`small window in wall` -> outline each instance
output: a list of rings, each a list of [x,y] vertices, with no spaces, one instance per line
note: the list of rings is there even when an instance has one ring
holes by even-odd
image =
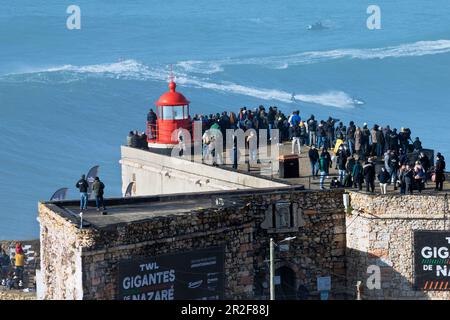
[[[290,203],[288,202],[279,202],[275,204],[275,211],[276,219],[275,217],[276,222],[275,227],[278,228],[291,228],[292,226],[291,221],[293,220],[291,219],[292,213],[292,207]]]
[[[269,206],[266,211],[265,218],[261,225],[262,228],[271,230],[269,232],[288,232],[297,231],[299,227],[305,226],[305,221],[303,215],[303,211],[299,207],[298,203],[292,203],[288,201],[280,201],[270,205]]]

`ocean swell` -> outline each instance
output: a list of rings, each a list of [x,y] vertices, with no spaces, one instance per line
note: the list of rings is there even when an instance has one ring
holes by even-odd
[[[450,40],[438,40],[434,41],[420,41],[413,43],[403,44],[379,48],[354,49],[356,48],[304,52],[290,55],[286,55],[262,57],[240,58],[227,59],[212,61],[182,61],[176,65],[185,71],[202,74],[210,74],[222,72],[225,66],[238,65],[256,65],[274,69],[285,69],[291,66],[310,64],[340,59],[357,59],[361,60],[412,57],[440,54],[450,52]]]
[[[79,81],[91,77],[106,77],[127,80],[138,80],[143,81],[147,80],[166,81],[169,79],[170,73],[165,67],[154,67],[148,66],[131,59],[113,63],[99,64],[82,66],[66,65],[39,70],[34,70],[29,73],[11,74],[0,77],[1,80],[32,82],[57,83]],[[176,81],[181,85],[227,93],[247,96],[265,100],[277,101],[287,103],[303,102],[338,108],[353,108],[355,105],[362,104],[361,101],[354,99],[346,93],[341,91],[332,91],[316,94],[295,94],[276,89],[260,88],[242,85],[230,82],[222,82],[218,83],[177,71],[176,74]]]

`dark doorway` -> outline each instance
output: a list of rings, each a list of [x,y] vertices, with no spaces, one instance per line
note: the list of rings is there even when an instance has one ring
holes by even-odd
[[[296,291],[296,279],[295,272],[289,267],[284,266],[277,269],[275,273],[276,277],[280,276],[280,284],[275,286],[275,296],[276,300],[293,300],[297,299]]]

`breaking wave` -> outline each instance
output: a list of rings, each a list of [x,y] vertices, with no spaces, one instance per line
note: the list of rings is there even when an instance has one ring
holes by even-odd
[[[12,74],[0,77],[0,79],[13,79],[29,82],[43,82],[47,83],[55,82],[60,83],[77,81],[91,77],[108,77],[117,79],[146,81],[144,80],[168,81],[170,73],[166,68],[160,67],[151,67],[131,59],[113,63],[82,66],[66,65],[39,70],[34,70],[28,73]],[[350,108],[363,103],[353,98],[346,93],[341,91],[332,91],[316,94],[293,94],[288,92],[275,89],[259,88],[237,84],[230,82],[214,82],[176,71],[176,83],[186,86],[217,91],[232,94],[243,95],[265,100],[273,100],[286,103],[303,102],[338,108]]]
[[[423,41],[379,48],[355,49],[339,49],[324,51],[312,51],[289,55],[231,59],[227,59],[212,61],[181,61],[177,66],[189,72],[208,74],[222,72],[224,66],[231,65],[257,65],[275,69],[285,69],[290,66],[318,63],[338,59],[358,59],[362,60],[409,57],[414,57],[446,53],[450,52],[450,40],[437,40],[435,41]]]

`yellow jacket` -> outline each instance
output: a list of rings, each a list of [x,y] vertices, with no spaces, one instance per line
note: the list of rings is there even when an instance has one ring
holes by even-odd
[[[24,266],[25,258],[24,254],[16,254],[15,257],[15,266],[18,267],[22,267]]]

